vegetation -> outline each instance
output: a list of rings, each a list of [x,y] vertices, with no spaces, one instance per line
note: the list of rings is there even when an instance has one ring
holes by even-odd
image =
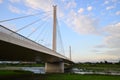
[[[120,76],[106,75],[87,75],[73,74],[68,73],[60,74],[35,74],[29,73],[30,75],[29,76],[25,76],[25,74],[29,74],[26,72],[12,71],[4,71],[6,72],[0,71],[0,80],[5,80],[7,80],[12,79],[10,80],[14,79],[25,80],[39,80],[37,79],[42,80],[120,80]],[[16,75],[20,74],[18,75],[24,74],[21,76],[16,76]],[[6,75],[3,77],[2,78],[2,79],[1,78],[2,75]],[[9,75],[13,76],[14,77],[9,77]]]
[[[109,63],[105,61],[105,63],[78,63],[72,66],[72,67],[81,69],[87,71],[91,70],[94,71],[102,71],[107,72],[111,71],[120,72],[120,63]]]
[[[44,80],[120,80],[120,76],[116,76],[102,75],[87,75],[73,74],[47,74],[45,75],[41,75],[41,78]]]
[[[43,67],[46,66],[42,63],[38,64],[10,64],[6,63],[8,64],[5,63],[4,64],[0,64],[0,67]]]
[[[0,80],[16,80],[24,76],[24,77],[33,75],[33,73],[28,71],[14,70],[0,70]]]
[[[11,79],[11,80],[15,79],[24,80],[39,80],[37,79],[44,80],[120,80],[120,76],[114,75],[105,75],[89,74],[82,75],[80,74],[67,73],[61,74],[34,74],[31,72],[26,71],[10,70],[0,70],[0,80],[5,80],[3,79],[7,80]],[[120,72],[120,62],[118,63],[108,63],[106,60],[105,62],[95,63],[88,63],[90,62],[84,63],[80,63],[74,64],[73,63],[72,68],[77,68],[87,71],[94,71],[92,72],[97,71],[98,73],[98,71],[102,72],[100,71],[107,72],[112,71],[112,72],[116,71],[114,72]],[[44,66],[44,64],[42,63],[38,64],[0,64],[0,67],[8,66],[12,67],[10,66],[15,66],[15,67],[19,66],[20,68],[20,66],[24,67],[22,66],[37,67]],[[26,76],[27,75],[29,76]]]
[[[17,75],[26,74],[30,74],[32,72],[27,71],[15,70],[0,70],[0,76],[5,76],[10,75],[8,76],[13,75]]]

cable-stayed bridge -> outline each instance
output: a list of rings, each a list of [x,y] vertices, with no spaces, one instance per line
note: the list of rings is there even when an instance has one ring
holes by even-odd
[[[40,40],[38,39],[44,30],[44,23],[43,23],[39,26],[43,26],[43,28],[42,30],[40,29],[42,32],[35,34],[36,31],[39,30],[40,27],[36,27],[36,29],[35,29],[26,36],[24,36],[18,33],[19,31],[23,30],[28,27],[36,23],[42,19],[40,19],[34,20],[34,21],[26,25],[25,26],[14,31],[7,28],[3,25],[0,25],[0,61],[41,61],[45,62],[45,68],[46,72],[50,73],[53,72],[57,72],[61,73],[64,72],[64,63],[68,63],[70,64],[74,62],[69,58],[68,58],[63,55],[64,51],[63,47],[62,49],[61,47],[62,51],[60,53],[58,48],[57,50],[57,39],[55,38],[58,38],[57,33],[58,32],[59,37],[60,35],[60,41],[58,42],[63,42],[61,40],[60,32],[57,27],[58,23],[56,11],[56,6],[53,6],[53,29],[52,31],[53,35],[52,35],[53,37],[51,41],[52,41],[52,46],[47,47],[42,44],[37,43],[41,40],[42,41],[44,41],[40,39]],[[25,18],[30,16],[34,16],[38,14],[34,14],[34,15],[23,16],[21,17],[9,19],[0,21],[0,23],[11,21],[18,19]],[[28,37],[32,37],[30,36],[34,34],[37,35],[36,39],[34,40],[32,40]],[[46,14],[43,21],[47,22]],[[49,31],[45,31],[46,34]],[[48,37],[47,38],[51,37],[48,34]],[[47,36],[47,35],[42,36],[45,37]],[[63,46],[62,43],[60,43],[61,45],[62,46]],[[47,39],[45,40],[49,40],[51,39]],[[50,26],[49,24],[48,26]],[[60,54],[61,53],[63,54]]]

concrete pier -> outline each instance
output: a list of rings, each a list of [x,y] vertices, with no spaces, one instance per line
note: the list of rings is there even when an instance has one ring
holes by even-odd
[[[56,62],[52,63],[46,62],[45,65],[45,72],[48,73],[64,73],[64,62]]]

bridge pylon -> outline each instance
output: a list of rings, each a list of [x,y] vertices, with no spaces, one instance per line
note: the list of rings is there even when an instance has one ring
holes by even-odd
[[[52,62],[52,63],[50,62],[46,62],[45,65],[45,72],[48,73],[64,73],[64,62],[60,61],[58,62]],[[56,51],[56,47],[57,43],[56,45],[57,31],[56,33],[57,28],[56,23],[57,25],[56,21],[57,23],[56,19],[57,21],[57,7],[55,4],[53,7],[53,42],[52,47],[53,51],[57,52]]]

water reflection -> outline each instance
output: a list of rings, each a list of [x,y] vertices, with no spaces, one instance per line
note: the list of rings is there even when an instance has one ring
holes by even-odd
[[[45,68],[43,67],[21,67],[21,69],[26,71],[30,71],[36,74],[45,74]]]

